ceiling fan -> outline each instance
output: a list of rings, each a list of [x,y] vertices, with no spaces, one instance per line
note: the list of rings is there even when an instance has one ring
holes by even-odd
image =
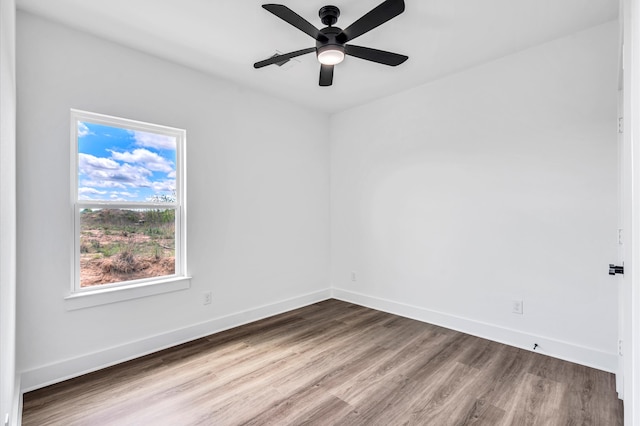
[[[263,8],[312,37],[316,40],[316,47],[309,48],[274,56],[254,64],[254,68],[258,69],[266,66],[287,61],[292,58],[316,51],[317,58],[321,65],[319,82],[320,86],[332,86],[334,66],[343,61],[346,54],[357,58],[392,66],[396,66],[406,61],[408,56],[380,50],[348,44],[352,40],[388,21],[401,13],[405,10],[404,0],[386,0],[360,18],[343,30],[334,26],[340,14],[338,7],[329,5],[321,8],[318,12],[322,22],[326,27],[319,30],[313,25],[284,5],[274,4],[263,4]]]

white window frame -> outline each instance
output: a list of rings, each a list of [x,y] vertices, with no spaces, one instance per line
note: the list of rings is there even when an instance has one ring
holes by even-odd
[[[186,248],[186,130],[85,111],[70,109],[71,157],[71,200],[73,237],[72,252],[72,281],[69,295],[66,297],[67,308],[71,310],[174,291],[189,288],[191,278],[187,275]],[[176,202],[132,202],[110,201],[91,201],[78,199],[78,122],[85,122],[176,137]],[[129,209],[152,208],[175,208],[175,273],[170,275],[110,283],[87,287],[80,287],[80,211],[86,208],[93,209],[100,208]]]

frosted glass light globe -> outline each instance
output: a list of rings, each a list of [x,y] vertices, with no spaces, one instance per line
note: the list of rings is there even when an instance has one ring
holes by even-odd
[[[340,46],[324,46],[318,50],[317,57],[319,62],[324,65],[334,65],[338,64],[343,61],[345,56],[344,52],[344,48]]]

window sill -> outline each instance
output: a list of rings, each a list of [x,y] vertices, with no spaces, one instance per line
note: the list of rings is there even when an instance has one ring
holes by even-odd
[[[182,290],[190,288],[190,283],[191,277],[173,277],[171,278],[123,287],[115,287],[75,293],[65,297],[65,304],[68,311],[119,302],[134,299]]]

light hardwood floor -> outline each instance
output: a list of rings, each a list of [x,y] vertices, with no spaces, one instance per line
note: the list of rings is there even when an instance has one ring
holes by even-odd
[[[600,371],[416,321],[335,300],[330,300],[223,332],[90,374],[28,393],[24,395],[23,425],[380,425],[592,425],[597,426],[622,425],[622,403],[617,399],[613,375]]]

